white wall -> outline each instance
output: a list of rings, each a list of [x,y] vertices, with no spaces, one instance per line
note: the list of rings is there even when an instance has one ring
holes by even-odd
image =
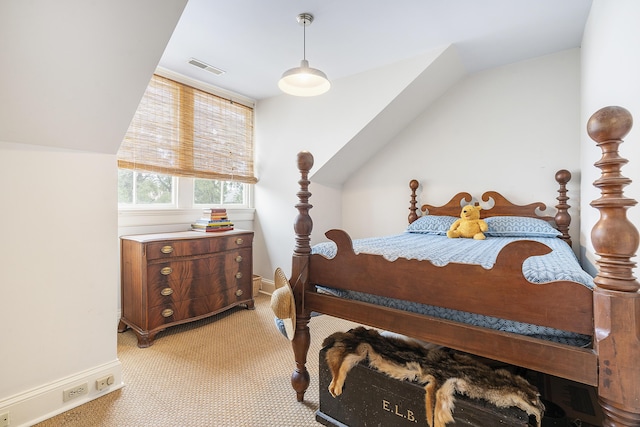
[[[640,201],[640,128],[640,49],[640,31],[637,24],[640,19],[640,2],[633,0],[594,0],[585,30],[582,47],[582,100],[581,117],[582,189],[582,203],[583,219],[581,235],[581,244],[586,252],[583,264],[594,264],[595,260],[590,238],[591,229],[600,217],[597,210],[589,206],[590,202],[600,197],[600,193],[592,184],[600,175],[600,170],[592,165],[601,158],[601,151],[589,137],[586,132],[586,124],[590,116],[600,108],[611,105],[621,106],[629,110],[634,117],[636,123],[619,148],[621,156],[629,160],[629,164],[622,168],[622,175],[632,179],[632,183],[624,189],[626,197]],[[640,229],[640,206],[629,208],[627,215],[636,228]]]
[[[457,192],[466,191],[477,197],[487,190],[499,191],[513,202],[519,204],[541,201],[552,207],[557,204],[557,184],[554,178],[556,170],[564,168],[572,172],[573,179],[569,186],[576,239],[579,228],[579,95],[579,49],[574,49],[485,71],[466,78],[434,103],[375,157],[344,184],[342,196],[343,226],[353,238],[402,232],[406,226],[410,196],[409,181],[416,178],[421,184],[418,203],[445,204]]]
[[[0,148],[0,180],[4,185],[0,225],[3,243],[0,247],[2,296],[0,331],[2,339],[2,362],[0,366],[0,408],[8,408],[13,427],[101,395],[94,388],[95,379],[109,373],[115,376],[116,382],[111,391],[122,386],[121,366],[117,358],[115,305],[118,261],[116,232],[117,216],[117,175],[115,155],[76,152],[28,145],[1,143]],[[90,382],[91,392],[85,397],[62,405],[62,389],[83,382]]]
[[[30,425],[123,386],[122,370],[117,355],[117,291],[118,287],[117,180],[116,152],[143,93],[187,1],[123,0],[98,1],[70,0],[33,0],[28,2],[0,2],[0,93],[0,180],[3,184],[3,199],[0,211],[1,259],[0,279],[1,305],[0,312],[0,413],[8,412],[11,427]],[[88,394],[63,403],[63,389],[87,383]],[[114,374],[115,384],[103,392],[96,390],[95,380],[107,374]]]

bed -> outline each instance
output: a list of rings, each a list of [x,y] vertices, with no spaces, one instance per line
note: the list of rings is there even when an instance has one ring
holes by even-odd
[[[542,258],[552,251],[543,240],[524,237],[503,245],[491,266],[447,261],[438,265],[423,259],[367,253],[354,249],[352,240],[344,230],[331,230],[326,234],[333,244],[332,255],[319,253],[309,245],[312,225],[308,174],[313,165],[313,156],[306,151],[298,154],[299,184],[294,250],[290,280],[296,303],[296,327],[292,345],[296,364],[291,379],[298,401],[302,401],[310,380],[306,365],[310,339],[309,321],[312,312],[326,314],[596,387],[605,418],[604,426],[640,426],[640,363],[635,359],[640,353],[640,285],[633,275],[635,253],[639,242],[638,231],[625,215],[637,201],[624,196],[623,188],[631,182],[621,174],[621,167],[628,162],[618,154],[618,147],[633,125],[630,113],[622,107],[606,107],[595,113],[586,124],[589,135],[602,150],[602,158],[594,165],[601,170],[601,176],[594,184],[601,192],[601,197],[590,204],[600,212],[600,219],[592,229],[591,240],[597,256],[598,275],[588,284],[564,277],[550,282],[532,283],[522,267],[531,260]],[[563,169],[554,176],[559,185],[556,212],[552,217],[539,217],[544,204],[515,205],[499,193],[490,191],[480,196],[483,202],[491,201],[493,207],[482,210],[484,219],[504,217],[534,218],[554,223],[559,235],[556,240],[569,248],[570,217],[566,185],[571,174]],[[535,325],[580,339],[575,342],[501,328],[493,328],[482,322],[473,324],[455,317],[444,317],[419,310],[407,311],[402,304],[383,304],[368,297],[411,303],[456,313],[460,312],[505,321],[509,324]],[[411,193],[409,223],[414,224],[422,215],[458,217],[462,204],[472,200],[471,194],[459,193],[443,206],[424,205],[418,210],[417,193],[418,181],[410,182]]]

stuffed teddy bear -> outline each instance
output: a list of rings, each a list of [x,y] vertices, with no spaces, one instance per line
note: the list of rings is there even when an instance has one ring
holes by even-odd
[[[480,206],[467,205],[462,208],[460,216],[461,218],[455,221],[447,232],[447,237],[452,238],[472,238],[476,240],[483,240],[487,237],[482,233],[488,230],[488,226],[486,222],[480,219]]]

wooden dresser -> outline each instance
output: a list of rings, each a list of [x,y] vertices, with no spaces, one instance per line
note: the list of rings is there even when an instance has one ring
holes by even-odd
[[[193,231],[125,236],[121,236],[121,301],[122,313],[118,331],[123,332],[129,327],[137,334],[139,348],[152,345],[156,334],[168,327],[208,317],[243,303],[250,309],[255,308],[252,293],[252,231],[234,230],[225,232],[199,232]]]

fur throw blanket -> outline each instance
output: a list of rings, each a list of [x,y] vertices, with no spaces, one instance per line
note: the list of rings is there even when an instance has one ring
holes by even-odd
[[[427,348],[416,343],[393,337],[383,337],[375,330],[359,327],[345,332],[337,332],[324,339],[323,347],[327,348],[326,359],[332,378],[329,388],[331,395],[335,397],[341,394],[347,374],[355,365],[362,361],[367,361],[369,365],[395,379],[412,381],[424,386],[427,422],[430,427],[443,427],[454,420],[452,415],[455,404],[455,392],[476,399],[483,399],[498,407],[516,407],[535,417],[540,427],[544,408],[538,390],[523,378],[503,369],[494,369],[465,354],[442,348]]]

